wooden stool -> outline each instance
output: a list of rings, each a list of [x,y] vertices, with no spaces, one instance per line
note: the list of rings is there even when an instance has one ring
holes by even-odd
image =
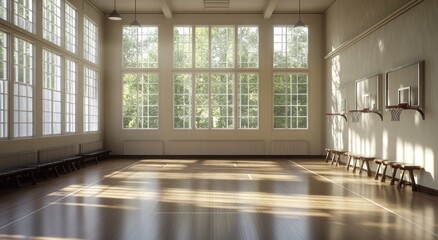
[[[376,172],[375,174],[375,178],[373,179],[378,180],[378,177],[380,169],[384,160],[382,159],[374,159],[374,162],[377,166]]]
[[[358,160],[360,161],[360,169],[359,174],[362,174],[362,170],[363,172],[364,168],[365,163],[367,167],[367,175],[370,176],[371,176],[371,172],[370,168],[369,161],[373,161],[375,158],[376,157],[366,156],[358,156]],[[355,162],[353,170],[353,172],[355,172],[356,166],[356,162]]]
[[[335,164],[337,167],[340,162],[340,159],[342,155],[346,155],[344,154],[348,152],[349,151],[341,150],[333,150],[333,156],[331,164],[333,164],[334,161],[335,163]]]
[[[396,162],[390,162],[388,163],[391,167],[392,169],[393,167],[393,171],[391,180],[390,185],[394,185],[395,183],[395,178],[397,170],[400,168],[401,164],[402,163]]]
[[[384,160],[382,161],[383,169],[382,175],[381,182],[385,182],[386,178],[386,173],[388,165],[390,165],[396,161]]]
[[[421,170],[421,166],[411,164],[407,163],[400,163],[400,165],[399,167],[401,171],[401,173],[398,185],[397,186],[399,189],[404,184],[403,180],[405,173],[406,170],[409,171],[412,187],[412,191],[418,191],[417,187],[413,173],[414,170]]]
[[[326,154],[325,162],[327,163],[328,162],[331,155],[332,155],[333,149],[327,148],[325,148]]]
[[[351,161],[353,160],[355,166],[358,156],[360,156],[354,153],[348,152],[344,154],[348,157],[348,159],[346,169],[349,170]]]

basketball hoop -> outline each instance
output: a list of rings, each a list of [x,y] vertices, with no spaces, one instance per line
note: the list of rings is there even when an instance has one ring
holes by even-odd
[[[391,114],[391,121],[400,121],[400,116],[402,111],[408,107],[408,104],[404,103],[400,103],[402,104],[387,106],[386,108]]]
[[[352,117],[352,122],[356,122],[354,123],[360,122],[360,120],[362,112],[358,111],[351,111]]]

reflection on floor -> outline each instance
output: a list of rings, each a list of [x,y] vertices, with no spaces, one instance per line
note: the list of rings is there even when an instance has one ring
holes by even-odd
[[[136,160],[113,159],[81,169],[75,173],[41,182],[36,186],[26,186],[20,189],[0,189],[0,239],[161,239],[165,240],[180,239],[371,239],[438,239],[438,197],[411,191],[410,187],[399,189],[366,176],[348,172],[344,168],[325,164],[322,159],[269,160],[265,159],[243,160],[152,159]]]

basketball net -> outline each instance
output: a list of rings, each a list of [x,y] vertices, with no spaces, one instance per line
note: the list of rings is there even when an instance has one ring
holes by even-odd
[[[402,107],[387,107],[388,111],[390,111],[391,115],[391,121],[400,121],[400,116],[403,109]]]

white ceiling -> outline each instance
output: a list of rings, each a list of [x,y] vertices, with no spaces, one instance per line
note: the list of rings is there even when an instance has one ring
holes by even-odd
[[[137,13],[165,13],[165,15],[170,16],[173,14],[184,13],[256,13],[269,14],[268,16],[273,13],[297,13],[298,11],[299,0],[229,0],[229,8],[223,9],[218,8],[212,9],[208,9],[204,8],[204,0],[137,0]],[[301,0],[301,13],[324,13],[336,0]],[[135,0],[116,0],[117,11],[122,14],[125,13],[133,13],[134,11]],[[110,13],[114,8],[114,0],[90,0],[94,5],[104,13]],[[223,0],[209,0],[212,1],[225,1]]]

